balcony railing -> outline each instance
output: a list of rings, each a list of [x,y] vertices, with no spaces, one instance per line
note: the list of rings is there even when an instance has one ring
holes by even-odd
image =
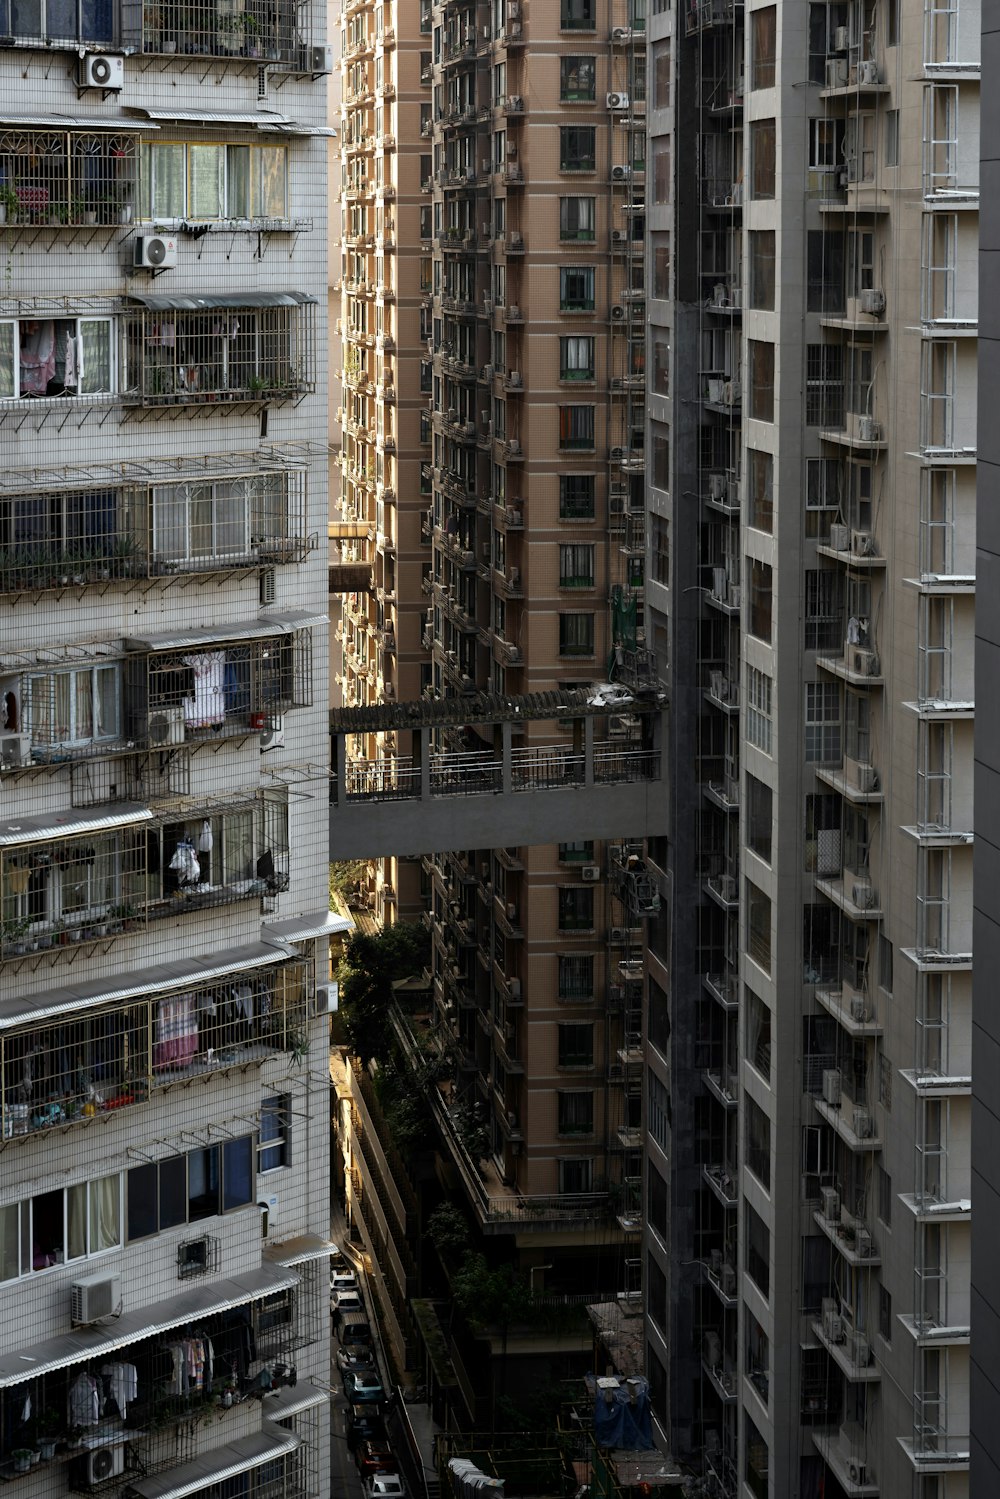
[[[307,962],[297,961],[235,972],[213,982],[187,986],[183,991],[98,1010],[87,1014],[71,1013],[49,1024],[19,1027],[0,1035],[0,1138],[13,1139],[92,1120],[146,1102],[158,1088],[265,1059],[278,1052],[302,1055],[311,999],[311,976]]]
[[[142,9],[141,32],[133,36],[127,27],[125,40],[143,54],[163,56],[209,56],[223,59],[250,58],[276,65],[292,72],[314,72],[314,60],[311,54],[312,28],[312,8],[292,0],[180,0],[147,0]]]
[[[375,800],[407,799],[421,796],[421,769],[409,756],[351,761],[347,768],[347,797]],[[488,751],[476,753],[445,753],[431,756],[429,782],[431,795],[476,795],[502,788],[503,762]],[[511,759],[511,790],[527,791],[585,784],[586,756],[557,748],[513,749]],[[595,783],[618,784],[655,779],[659,770],[659,754],[652,751],[610,749],[597,746],[594,752],[593,770]]]
[[[138,181],[139,135],[122,130],[92,131],[0,129],[0,198],[7,227],[25,229],[43,226],[58,229],[117,225],[135,197]]]

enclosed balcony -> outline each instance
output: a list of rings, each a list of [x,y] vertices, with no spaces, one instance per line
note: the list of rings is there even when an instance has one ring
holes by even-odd
[[[141,8],[125,8],[124,41],[142,55],[183,59],[210,57],[233,61],[247,59],[292,73],[310,74],[328,71],[325,62],[313,54],[313,14],[311,6],[291,0],[145,0]]]

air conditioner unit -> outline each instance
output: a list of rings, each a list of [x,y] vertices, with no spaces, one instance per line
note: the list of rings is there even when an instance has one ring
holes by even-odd
[[[521,314],[521,310],[518,304],[512,304],[508,310],[508,315],[511,320],[520,320]]]
[[[724,497],[726,489],[726,482],[725,475],[718,473],[712,473],[709,477],[709,489],[710,497],[714,500],[720,500]]]
[[[859,70],[859,81],[862,86],[875,86],[880,82],[878,66],[874,60],[869,59],[861,62]]]
[[[611,321],[616,322],[623,321],[626,315],[626,311],[624,306],[620,304],[613,304],[610,309],[610,317]]]
[[[183,743],[185,738],[185,725],[184,710],[182,706],[173,706],[152,712],[148,721],[147,737],[152,744],[159,746]]]
[[[816,874],[822,878],[835,877],[841,870],[841,833],[839,829],[819,829],[816,836]]]
[[[285,740],[285,724],[284,715],[276,715],[270,719],[260,735],[260,748],[262,752],[284,746]]]
[[[612,230],[611,235],[611,244],[619,245],[627,243],[627,235],[625,231],[621,230]]]
[[[624,26],[617,26],[612,29],[611,38],[613,43],[621,44],[630,42],[632,38],[632,28]]]
[[[517,588],[520,584],[520,568],[517,566],[509,566],[507,573],[507,581],[510,586]],[[508,507],[508,519],[511,519],[511,511],[516,517],[517,513],[512,507]]]
[[[703,1354],[704,1360],[708,1367],[714,1369],[721,1363],[722,1355],[721,1341],[718,1332],[710,1330],[703,1335]]]
[[[741,386],[739,381],[725,381],[723,389],[723,403],[729,406],[738,405],[741,399]]]
[[[87,1325],[116,1314],[121,1308],[121,1281],[118,1275],[77,1281],[70,1286],[71,1301],[70,1314],[71,1322],[76,1326]]]
[[[124,87],[124,57],[90,52],[81,58],[78,65],[78,86],[83,89],[92,88],[108,91],[121,91]]]
[[[881,441],[882,433],[881,424],[871,416],[862,416],[859,421],[858,429],[860,441],[866,443],[876,443]]]
[[[521,979],[517,977],[511,977],[508,982],[508,986],[511,999],[520,1000],[522,993]]]
[[[884,292],[878,288],[865,288],[860,291],[858,301],[861,312],[875,316],[881,315],[885,309],[886,301]]]
[[[31,764],[31,735],[15,734],[7,734],[0,737],[0,771],[14,769]]]
[[[833,523],[830,527],[830,549],[839,552],[843,552],[849,550],[850,540],[850,530],[846,525],[839,523]]]
[[[508,373],[508,384],[514,387],[520,387],[522,384],[522,373],[518,370],[513,370]]]
[[[871,1019],[871,1009],[868,997],[863,991],[855,991],[851,997],[850,1006],[852,1019],[859,1023],[868,1023]]]
[[[875,555],[874,541],[871,532],[863,530],[852,530],[850,549],[853,554],[857,556],[867,557]]]
[[[176,267],[178,260],[177,240],[172,237],[160,235],[139,235],[134,241],[133,263],[135,268],[158,271]]]
[[[523,96],[517,95],[509,95],[507,98],[507,109],[514,112],[520,112],[523,108]],[[510,154],[510,149],[508,149],[508,157]]]
[[[586,865],[581,868],[580,875],[583,881],[589,883],[594,883],[599,881],[601,876],[601,870],[599,865]]]
[[[88,1486],[95,1487],[122,1475],[125,1468],[125,1444],[112,1446],[96,1447],[86,1453],[84,1460],[85,1481]]]
[[[318,45],[312,47],[309,51],[310,72],[316,75],[327,75],[334,72],[334,50],[332,46],[326,45]]]
[[[856,648],[851,650],[851,669],[855,674],[873,677],[878,675],[880,668],[879,657],[875,651],[865,648]]]
[[[613,943],[621,943],[625,941],[627,936],[627,929],[613,925],[609,930],[609,940]]]
[[[839,1069],[828,1069],[823,1071],[822,1080],[822,1093],[824,1101],[832,1107],[839,1107],[841,1098],[842,1086],[841,1073]]]
[[[877,898],[876,893],[871,881],[866,878],[853,880],[851,893],[852,903],[858,908],[864,910],[875,908]]]
[[[842,1317],[837,1312],[828,1312],[824,1314],[822,1326],[824,1333],[829,1342],[838,1344],[844,1341],[844,1326]]]
[[[625,448],[622,446],[613,446],[610,450],[610,457],[612,462],[620,462],[624,460],[625,454]]]
[[[874,1244],[870,1230],[862,1225],[855,1228],[854,1243],[855,1254],[860,1258],[871,1258],[874,1253]]]
[[[837,26],[834,32],[834,51],[843,52],[847,50],[849,45],[849,30],[847,26]]]
[[[520,454],[521,450],[521,445],[519,439],[515,438],[511,438],[509,441],[509,452],[513,455]]]
[[[828,89],[846,86],[848,79],[848,68],[846,59],[836,58],[827,58],[825,72],[825,84]]]
[[[731,1296],[736,1294],[736,1273],[733,1264],[723,1263],[719,1272],[719,1285],[724,1295]]]
[[[861,1139],[866,1139],[871,1137],[873,1133],[873,1121],[869,1110],[865,1107],[854,1107],[852,1125],[854,1134]]]
[[[606,106],[608,110],[615,111],[623,111],[629,109],[629,97],[627,93],[615,92],[609,92],[606,97]]]
[[[879,778],[877,771],[873,765],[859,762],[857,766],[856,777],[858,789],[865,794],[877,791]]]
[[[616,164],[611,167],[611,182],[624,182],[629,180],[631,173],[631,169],[628,165]]]
[[[834,1223],[840,1221],[841,1207],[839,1190],[832,1187],[822,1187],[823,1208],[822,1210],[824,1218],[829,1222]]]

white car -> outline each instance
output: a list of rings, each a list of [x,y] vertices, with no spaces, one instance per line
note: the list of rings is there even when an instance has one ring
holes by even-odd
[[[358,1287],[357,1276],[353,1271],[343,1269],[332,1271],[330,1279],[330,1289],[333,1294],[351,1290],[357,1291]]]
[[[366,1499],[406,1499],[406,1488],[399,1474],[387,1472],[373,1473],[364,1483],[363,1490]]]
[[[364,1305],[359,1291],[355,1288],[334,1292],[330,1297],[331,1311],[343,1316],[347,1314],[364,1313]]]

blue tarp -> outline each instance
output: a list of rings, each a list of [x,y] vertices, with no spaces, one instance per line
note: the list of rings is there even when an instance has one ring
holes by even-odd
[[[594,1397],[594,1435],[599,1447],[632,1450],[652,1450],[654,1445],[651,1435],[651,1421],[647,1380],[639,1377],[619,1381],[615,1386],[605,1385],[599,1387],[594,1376],[587,1376],[587,1385]]]

